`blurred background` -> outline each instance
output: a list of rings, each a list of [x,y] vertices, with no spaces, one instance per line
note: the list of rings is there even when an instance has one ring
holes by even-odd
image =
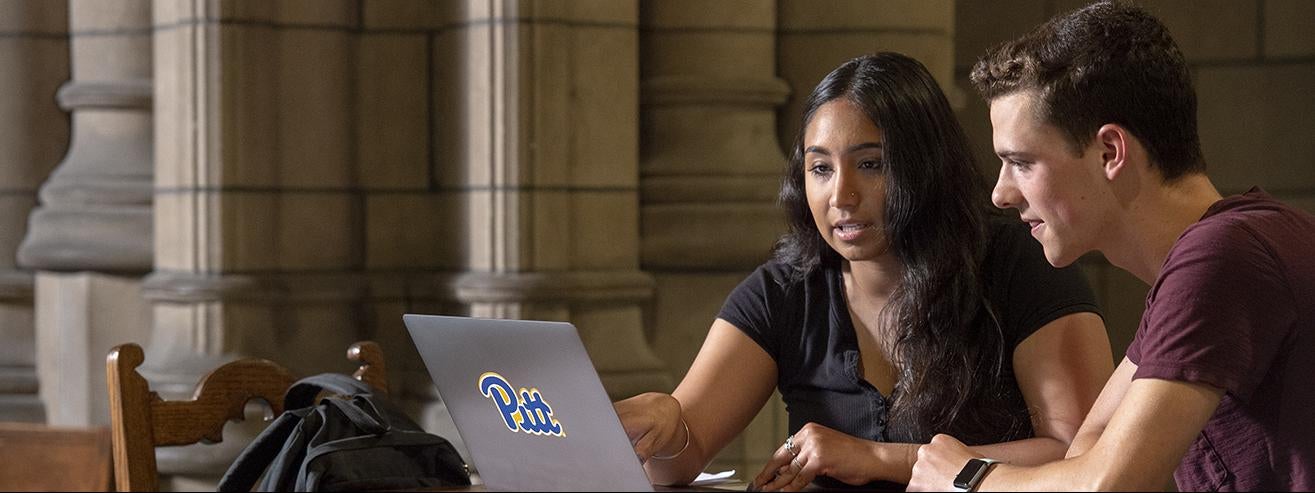
[[[142,373],[169,398],[187,395],[200,374],[226,360],[249,355],[274,359],[302,373],[351,370],[342,352],[355,340],[379,340],[387,355],[394,391],[429,429],[460,442],[400,321],[404,312],[568,321],[576,324],[608,391],[615,400],[649,390],[670,391],[688,368],[727,293],[767,256],[784,223],[775,198],[787,147],[798,129],[800,101],[826,72],[853,56],[883,50],[903,51],[927,64],[955,106],[987,176],[996,175],[986,108],[967,83],[968,69],[987,48],[1086,2],[1063,0],[50,0],[0,0],[0,351],[0,419],[79,427],[108,424],[103,361],[110,346],[135,341],[147,348]],[[1280,199],[1315,212],[1315,2],[1304,0],[1145,0],[1170,29],[1190,62],[1200,100],[1200,128],[1211,177],[1226,195],[1259,185]],[[1102,304],[1116,359],[1121,358],[1140,318],[1147,286],[1093,254],[1079,261]],[[712,467],[752,475],[784,438],[785,412],[776,398],[726,451]],[[160,467],[175,489],[207,489],[244,443],[236,438],[222,446],[161,451]]]

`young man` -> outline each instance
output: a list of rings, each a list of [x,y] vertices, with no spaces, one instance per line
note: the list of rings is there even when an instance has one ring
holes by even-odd
[[[1244,195],[1222,198],[1205,174],[1196,127],[1196,100],[1185,62],[1163,25],[1143,10],[1121,3],[1102,2],[1053,19],[1022,38],[993,49],[974,68],[971,79],[990,105],[995,150],[1004,163],[992,199],[999,208],[1017,208],[1053,265],[1065,266],[1092,249],[1151,285],[1146,309],[1132,345],[1092,409],[1063,460],[1033,468],[987,463],[953,438],[941,435],[920,449],[909,490],[984,489],[1070,490],[1075,489],[1149,490],[1167,487],[1171,472],[1181,490],[1315,490],[1315,301],[1315,217],[1276,202],[1256,187]]]

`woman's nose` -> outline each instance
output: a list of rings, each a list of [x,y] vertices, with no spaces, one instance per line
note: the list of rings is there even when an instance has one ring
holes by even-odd
[[[859,203],[861,198],[858,192],[858,181],[844,172],[839,172],[836,177],[835,186],[831,199],[831,206],[839,208],[846,208],[855,206]]]

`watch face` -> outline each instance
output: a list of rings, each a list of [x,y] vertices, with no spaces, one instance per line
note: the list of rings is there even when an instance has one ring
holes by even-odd
[[[990,463],[977,459],[970,459],[964,467],[954,479],[954,487],[962,489],[970,489],[975,486],[985,469]]]

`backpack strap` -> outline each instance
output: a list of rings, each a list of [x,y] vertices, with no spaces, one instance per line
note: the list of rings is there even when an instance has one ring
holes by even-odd
[[[351,400],[332,398],[325,399],[321,401],[329,404],[337,409],[359,429],[373,435],[381,435],[391,430],[391,426],[387,418],[381,414],[368,395],[354,395]]]
[[[308,377],[298,381],[286,392],[284,405],[286,409],[298,409],[313,406],[315,397],[325,390],[342,398],[329,398],[321,400],[337,409],[359,429],[367,433],[378,435],[388,432],[392,428],[388,418],[380,410],[373,399],[373,387],[346,375],[335,373],[326,373]]]
[[[343,396],[349,396],[359,394],[373,394],[374,390],[370,385],[343,374],[335,373],[325,373],[304,378],[293,384],[288,390],[284,398],[284,409],[296,409],[313,406],[315,398],[320,392],[325,391]]]
[[[285,412],[257,436],[238,456],[219,482],[216,491],[223,492],[250,492],[266,469],[282,449],[285,443],[303,419],[301,415],[291,412]]]

